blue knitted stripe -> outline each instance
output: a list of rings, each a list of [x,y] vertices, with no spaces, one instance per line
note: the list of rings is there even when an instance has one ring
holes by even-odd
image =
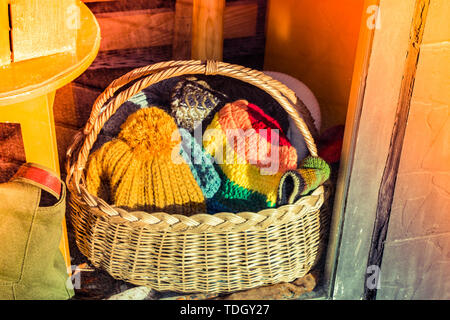
[[[189,132],[185,129],[179,127],[179,131],[182,138],[182,142],[180,150],[180,153],[189,166],[194,177],[201,189],[206,200],[213,197],[221,185],[221,180],[213,164],[213,160],[195,140]]]

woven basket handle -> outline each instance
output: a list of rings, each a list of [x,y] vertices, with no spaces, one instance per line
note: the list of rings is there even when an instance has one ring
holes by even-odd
[[[187,60],[189,61],[173,61],[163,62],[136,69],[113,81],[95,101],[90,117],[83,131],[78,134],[67,151],[67,161],[66,165],[67,175],[67,186],[73,175],[76,188],[80,193],[79,183],[91,149],[101,129],[105,123],[123,103],[140,91],[160,81],[179,76],[190,74],[220,75],[234,78],[246,82],[263,90],[272,96],[285,110],[293,120],[303,137],[311,156],[317,156],[317,149],[313,138],[307,126],[296,110],[297,97],[294,92],[283,84],[262,72],[241,66],[215,61]],[[118,89],[138,79],[133,85],[114,96]],[[78,157],[74,164],[72,157],[79,148]]]

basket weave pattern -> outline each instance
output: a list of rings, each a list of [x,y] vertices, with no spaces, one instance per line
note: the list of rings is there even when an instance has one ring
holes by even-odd
[[[258,286],[291,281],[306,274],[317,260],[323,246],[323,232],[326,228],[328,190],[322,186],[318,188],[310,195],[302,198],[294,204],[255,212],[199,214],[188,217],[181,215],[172,215],[162,212],[149,213],[138,211],[130,212],[108,204],[103,200],[88,193],[84,181],[84,169],[92,146],[103,125],[125,101],[141,90],[159,81],[173,77],[188,74],[217,74],[232,77],[252,84],[269,93],[291,116],[303,137],[312,156],[317,156],[316,146],[307,127],[295,108],[298,99],[291,90],[279,82],[258,71],[221,62],[209,61],[169,61],[136,69],[117,79],[97,98],[90,117],[83,131],[76,136],[72,145],[67,152],[67,183],[70,193],[71,219],[74,227],[77,244],[81,252],[88,257],[94,266],[108,271],[113,277],[139,285],[145,285],[160,291],[168,290],[185,292],[225,293],[253,288]],[[118,90],[131,82],[134,84],[115,95]]]

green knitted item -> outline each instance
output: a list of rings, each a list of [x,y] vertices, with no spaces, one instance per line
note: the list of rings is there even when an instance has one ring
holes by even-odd
[[[305,181],[306,185],[304,191],[303,189],[302,195],[305,195],[309,193],[314,190],[328,180],[331,172],[330,167],[326,161],[319,157],[309,156],[302,160],[301,165],[301,169],[298,171]]]
[[[300,169],[286,171],[281,177],[278,190],[278,195],[276,204],[268,201],[266,196],[256,191],[249,190],[236,184],[227,178],[218,165],[214,165],[222,181],[220,188],[213,198],[207,202],[208,212],[213,213],[222,211],[233,212],[247,211],[251,208],[252,211],[257,211],[272,207],[295,203],[303,196],[307,195],[325,182],[329,177],[331,172],[330,167],[324,160],[318,157],[309,156],[302,160]]]
[[[274,207],[276,205],[267,200],[267,197],[259,192],[250,190],[240,186],[227,178],[227,177],[216,163],[215,168],[222,182],[219,189],[213,198],[209,199],[207,202],[208,213],[227,212],[235,212],[249,211],[256,212],[270,207]]]
[[[181,128],[179,131],[182,138],[182,144],[180,149],[180,153],[189,166],[194,177],[203,193],[206,200],[207,208],[207,212],[212,214],[219,212],[233,212],[248,211],[251,207],[258,211],[268,207],[267,197],[257,192],[252,191],[242,187],[229,180],[212,158],[196,141],[188,131]],[[270,208],[275,204],[269,203]]]
[[[303,196],[308,194],[324,183],[329,177],[331,172],[330,167],[322,158],[309,156],[302,160],[300,169],[286,171],[283,175],[280,180],[277,197],[277,206],[292,204],[299,200]]]

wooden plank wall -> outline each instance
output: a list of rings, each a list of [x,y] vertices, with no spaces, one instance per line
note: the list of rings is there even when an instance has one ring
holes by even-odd
[[[190,56],[191,52],[191,35],[193,20],[192,22],[193,14],[192,6],[193,4],[193,0],[185,0],[183,1],[176,1],[175,8],[174,27],[173,34],[172,55],[172,59],[177,60],[181,60],[186,58]]]
[[[99,56],[93,64],[90,69],[103,68],[111,65],[114,69],[117,65],[128,66],[146,65],[158,59],[158,55],[165,60],[170,59],[175,56],[179,59],[190,59],[190,44],[192,29],[192,0],[182,0],[161,2],[157,0],[140,1],[133,1],[133,6],[129,2],[117,0],[99,3],[94,2],[87,4],[95,14],[102,32],[102,41]],[[227,2],[224,12],[224,39],[229,40],[244,38],[251,43],[260,42],[253,53],[261,54],[264,44],[261,37],[264,32],[264,24],[263,17],[265,10],[265,0],[242,0]],[[165,50],[166,54],[161,57],[161,48],[173,47],[172,50]],[[152,54],[155,48],[160,48],[158,54]],[[229,47],[233,47],[232,43],[224,42]],[[233,54],[239,55],[236,47]],[[230,55],[224,55],[225,60]]]
[[[25,162],[25,153],[24,146],[22,141],[22,137],[19,124],[6,123],[2,123],[0,126],[0,183],[8,181],[14,174],[20,166],[21,164]]]

